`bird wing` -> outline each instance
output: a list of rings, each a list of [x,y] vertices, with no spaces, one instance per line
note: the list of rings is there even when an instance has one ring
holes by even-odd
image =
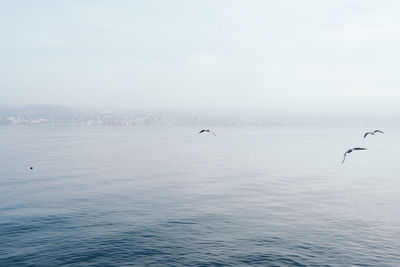
[[[344,154],[343,160],[342,161],[342,165],[344,162],[347,154],[347,150]]]
[[[352,149],[354,150],[367,150],[367,148],[356,147],[354,148]]]
[[[205,130],[204,129],[200,131],[199,134],[204,132]]]
[[[379,130],[375,130],[374,133],[378,133],[376,132],[381,133],[383,134],[383,132]]]
[[[364,134],[364,138],[367,138],[365,137],[369,134],[374,134],[370,132],[368,132]]]
[[[215,137],[216,135],[213,131],[210,131]]]

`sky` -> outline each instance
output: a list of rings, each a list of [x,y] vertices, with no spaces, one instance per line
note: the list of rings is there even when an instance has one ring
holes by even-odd
[[[0,105],[31,104],[56,104],[74,107],[98,107],[138,109],[247,109],[298,112],[400,112],[400,1],[337,0],[293,1],[235,0],[125,1],[121,0],[97,1],[92,0],[48,1],[0,0]]]

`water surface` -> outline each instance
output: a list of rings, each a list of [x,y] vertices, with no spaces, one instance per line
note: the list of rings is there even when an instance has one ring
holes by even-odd
[[[400,260],[400,129],[385,129],[385,134],[362,139],[364,129],[280,127],[276,128],[215,128],[216,136],[209,134],[197,134],[199,128],[183,127],[153,127],[53,126],[0,126],[0,266],[46,265],[83,266],[93,265],[140,266],[348,266],[399,266]],[[344,165],[340,165],[344,150],[352,146],[366,146],[369,150],[355,152],[349,155]]]

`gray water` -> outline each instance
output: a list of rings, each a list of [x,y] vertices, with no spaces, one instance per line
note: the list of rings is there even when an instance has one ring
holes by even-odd
[[[0,126],[0,266],[23,266],[27,265],[50,266],[108,266],[307,266],[400,266],[400,129],[384,129],[386,134],[363,139],[363,131],[372,129],[345,128],[215,128],[216,136],[209,134],[197,134],[199,128],[181,127],[33,126]],[[350,153],[344,165],[340,165],[345,149],[352,146],[366,146],[369,150]]]

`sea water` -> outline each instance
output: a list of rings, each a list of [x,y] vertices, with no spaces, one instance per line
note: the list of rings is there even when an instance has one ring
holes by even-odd
[[[76,126],[66,125],[9,125],[0,127],[0,266],[11,266],[214,266],[400,266],[400,128],[383,129],[385,134],[363,137],[363,132],[372,129],[315,127],[214,127],[215,136],[206,133],[198,134],[200,128],[184,127]],[[355,151],[347,156],[345,163],[341,164],[345,150],[355,146],[368,147],[367,151]]]

